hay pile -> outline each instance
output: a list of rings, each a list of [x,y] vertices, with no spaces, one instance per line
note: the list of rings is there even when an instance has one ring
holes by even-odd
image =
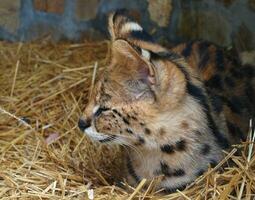
[[[77,129],[77,121],[86,104],[94,79],[101,71],[106,62],[106,58],[109,42],[76,44],[52,44],[46,40],[31,44],[12,44],[0,42],[0,173],[0,199],[93,199],[118,199],[223,199],[253,199],[255,191],[255,160],[253,143],[249,142],[235,147],[230,153],[226,153],[226,158],[214,169],[210,169],[205,175],[201,177],[184,191],[168,195],[163,195],[154,190],[156,180],[146,188],[143,180],[136,189],[125,184],[124,189],[112,185],[114,176],[121,174],[122,165],[121,158],[121,152],[118,147],[101,146],[94,144]],[[225,168],[224,173],[217,170],[221,165],[232,161],[234,166]],[[238,156],[234,156],[235,152],[240,149],[242,153]]]

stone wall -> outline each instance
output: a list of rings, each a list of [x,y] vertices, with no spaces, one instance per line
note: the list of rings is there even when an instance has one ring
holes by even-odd
[[[173,43],[195,39],[205,39],[223,46],[230,46],[234,43],[243,50],[255,50],[255,0],[1,0],[0,9],[0,39],[11,41],[29,41],[50,35],[55,40],[67,39],[76,41],[88,37],[95,39],[102,39],[107,38],[106,16],[111,11],[123,8],[130,10],[130,13],[142,23],[146,30],[156,37],[155,38],[161,42],[169,42]]]

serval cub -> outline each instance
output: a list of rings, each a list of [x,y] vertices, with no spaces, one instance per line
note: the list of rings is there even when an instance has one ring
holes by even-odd
[[[109,30],[112,42],[111,51],[111,61],[97,82],[93,91],[93,95],[86,108],[78,124],[80,129],[91,138],[102,143],[115,143],[126,146],[128,150],[125,158],[126,164],[126,180],[131,184],[137,184],[142,178],[151,179],[158,176],[163,176],[159,187],[168,192],[172,192],[178,189],[182,189],[203,173],[209,165],[214,166],[223,158],[222,150],[229,148],[231,144],[245,139],[249,124],[249,119],[254,118],[255,100],[254,92],[255,88],[254,67],[248,65],[242,66],[237,57],[210,43],[200,41],[181,44],[169,50],[154,42],[150,35],[136,22],[117,12],[109,16]]]

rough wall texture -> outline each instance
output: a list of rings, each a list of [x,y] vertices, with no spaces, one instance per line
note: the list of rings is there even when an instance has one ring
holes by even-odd
[[[170,42],[172,43],[194,39],[205,39],[216,43],[223,46],[229,46],[234,43],[243,50],[255,50],[255,0],[154,0],[10,0],[1,0],[0,11],[0,39],[12,41],[30,41],[50,34],[54,40],[68,39],[71,40],[79,40],[85,37],[90,37],[94,39],[102,39],[107,37],[106,17],[109,12],[118,9],[124,8],[130,10],[131,14],[137,18],[142,23],[146,30],[155,36],[155,38],[161,42]]]

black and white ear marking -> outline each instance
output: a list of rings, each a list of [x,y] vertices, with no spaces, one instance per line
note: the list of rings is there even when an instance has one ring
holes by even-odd
[[[113,13],[109,16],[108,23],[108,29],[110,33],[111,37],[111,38],[113,41],[120,38],[122,39],[126,38],[131,38],[133,33],[137,33],[139,35],[143,35],[144,30],[140,24],[128,17],[122,14],[117,11],[118,12]]]
[[[123,25],[121,28],[121,33],[128,33],[134,31],[142,31],[143,29],[138,23],[134,22],[128,22],[124,24]]]

